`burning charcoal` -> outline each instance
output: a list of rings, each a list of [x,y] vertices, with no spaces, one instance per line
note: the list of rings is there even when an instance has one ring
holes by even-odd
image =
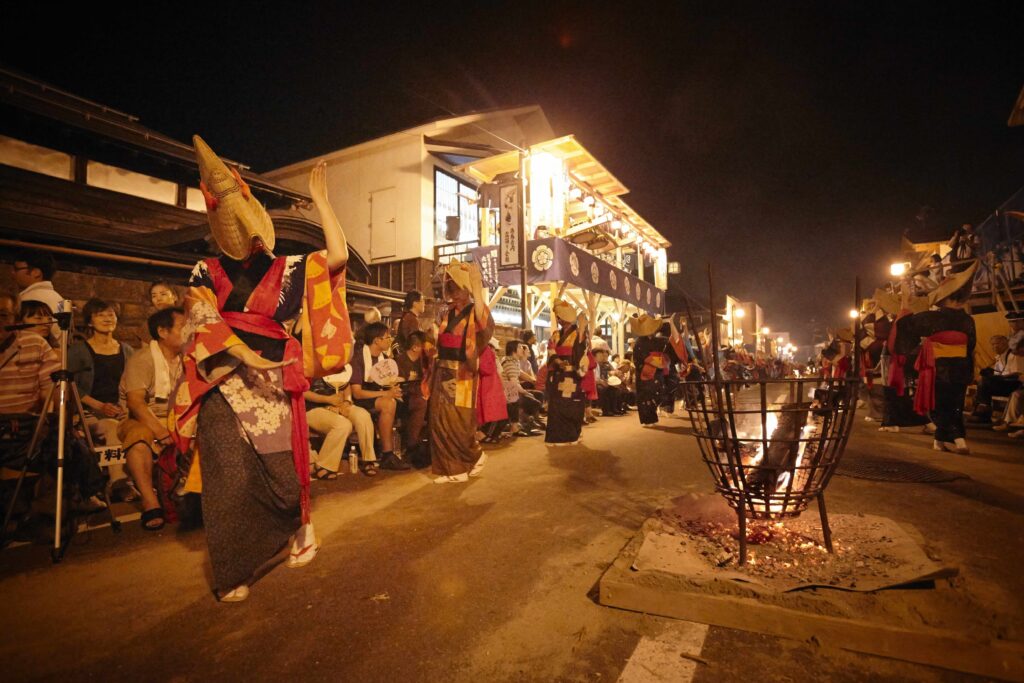
[[[748,480],[750,488],[761,493],[765,499],[774,494],[777,489],[780,475],[794,467],[800,445],[796,440],[800,438],[807,421],[808,404],[785,404],[779,415],[778,425],[771,435],[767,450],[760,465]]]

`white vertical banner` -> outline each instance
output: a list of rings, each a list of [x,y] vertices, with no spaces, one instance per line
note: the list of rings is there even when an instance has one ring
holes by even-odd
[[[521,187],[519,183],[511,183],[500,186],[499,191],[500,221],[499,226],[499,269],[521,268],[524,256],[524,247],[522,219]]]

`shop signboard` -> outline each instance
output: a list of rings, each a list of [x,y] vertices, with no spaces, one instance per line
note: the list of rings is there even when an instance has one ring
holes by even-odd
[[[498,255],[498,269],[503,270],[521,269],[523,263],[525,247],[524,232],[522,222],[523,217],[522,206],[522,187],[519,182],[503,184],[499,186],[499,201],[500,213]]]
[[[527,241],[523,252],[526,259],[527,284],[538,284],[552,282],[566,282],[585,290],[622,300],[650,313],[660,313],[664,310],[665,298],[664,291],[649,283],[564,240],[557,238],[548,238]],[[474,260],[480,264],[485,286],[491,288],[502,286],[514,286],[519,284],[519,273],[501,270],[499,247],[491,246],[471,249]]]

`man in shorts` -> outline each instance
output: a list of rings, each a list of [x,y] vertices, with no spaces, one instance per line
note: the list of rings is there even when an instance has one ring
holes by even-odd
[[[117,435],[125,451],[128,469],[141,495],[143,511],[141,523],[145,530],[158,530],[164,526],[165,516],[153,486],[153,458],[173,443],[167,426],[168,398],[181,368],[180,352],[183,344],[182,328],[186,319],[182,308],[170,307],[158,311],[150,316],[147,322],[153,341],[132,355],[127,362],[120,384],[120,394],[129,416],[118,424]]]

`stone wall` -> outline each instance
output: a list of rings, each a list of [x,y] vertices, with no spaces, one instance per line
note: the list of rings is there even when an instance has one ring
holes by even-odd
[[[81,329],[79,314],[88,299],[98,297],[113,305],[118,314],[118,327],[114,337],[135,347],[139,347],[150,339],[145,321],[154,310],[149,300],[149,287],[151,282],[162,278],[156,276],[151,280],[134,279],[106,274],[98,272],[82,272],[58,271],[53,280],[55,289],[73,302],[76,314],[75,323]],[[17,291],[13,276],[13,266],[9,263],[0,263],[0,291],[15,295]],[[184,293],[184,286],[172,285],[180,300]]]

